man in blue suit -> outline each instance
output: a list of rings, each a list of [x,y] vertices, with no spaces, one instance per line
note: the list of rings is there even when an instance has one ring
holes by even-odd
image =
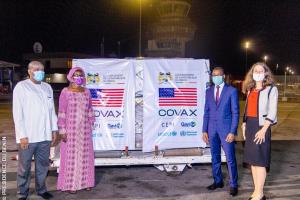
[[[237,134],[237,130],[239,119],[239,102],[237,89],[225,83],[224,82],[225,75],[223,69],[219,67],[215,67],[212,73],[212,81],[214,84],[206,90],[205,108],[203,122],[203,140],[208,144],[210,144],[212,159],[212,171],[214,179],[213,183],[206,188],[209,190],[214,190],[218,188],[223,188],[224,186],[221,168],[221,146],[222,146],[226,156],[227,163],[230,180],[230,195],[235,196],[238,192],[238,186],[237,179],[238,181],[237,167],[235,155],[235,144],[234,139]]]

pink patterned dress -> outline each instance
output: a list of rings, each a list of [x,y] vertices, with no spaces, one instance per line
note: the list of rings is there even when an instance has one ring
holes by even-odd
[[[58,124],[59,130],[61,134],[66,134],[67,138],[66,142],[61,141],[60,158],[60,164],[57,188],[58,190],[67,191],[74,191],[94,187],[95,183],[94,156],[92,137],[92,126],[95,120],[95,119],[91,105],[91,98],[89,90],[87,89],[83,92],[74,92],[64,88],[61,93],[59,100]]]

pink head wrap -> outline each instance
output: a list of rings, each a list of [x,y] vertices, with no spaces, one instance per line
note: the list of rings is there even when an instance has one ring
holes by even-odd
[[[83,82],[85,86],[86,82],[85,74],[82,68],[78,67],[73,67],[75,68],[71,68],[67,76],[67,78],[70,82],[74,82],[73,78],[73,74],[77,71],[81,71],[83,74],[84,78]]]

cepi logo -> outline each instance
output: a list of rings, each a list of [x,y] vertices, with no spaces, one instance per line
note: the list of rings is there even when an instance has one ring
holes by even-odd
[[[116,123],[114,124],[108,123],[107,126],[109,129],[121,129],[122,128],[122,124],[120,123]]]
[[[196,126],[196,122],[192,121],[190,122],[181,122],[181,126],[184,127],[195,127]]]
[[[172,122],[162,122],[161,125],[161,127],[165,128],[174,126],[174,123]]]

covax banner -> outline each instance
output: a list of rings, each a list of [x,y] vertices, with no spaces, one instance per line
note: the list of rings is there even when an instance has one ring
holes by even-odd
[[[201,139],[206,85],[209,80],[209,60],[183,59],[147,59],[143,61],[144,69],[143,98],[144,102],[143,113],[143,151],[146,152],[154,151],[156,146],[160,149],[185,148],[198,147],[206,147],[205,143]]]
[[[135,75],[133,63],[129,60],[119,59],[74,59],[72,65],[74,67],[80,67],[84,70],[86,77],[86,86],[90,91],[92,100],[92,104],[96,118],[96,121],[94,125],[93,136],[94,150],[124,150],[127,145],[129,149],[135,149],[135,103],[134,99],[135,95]]]

